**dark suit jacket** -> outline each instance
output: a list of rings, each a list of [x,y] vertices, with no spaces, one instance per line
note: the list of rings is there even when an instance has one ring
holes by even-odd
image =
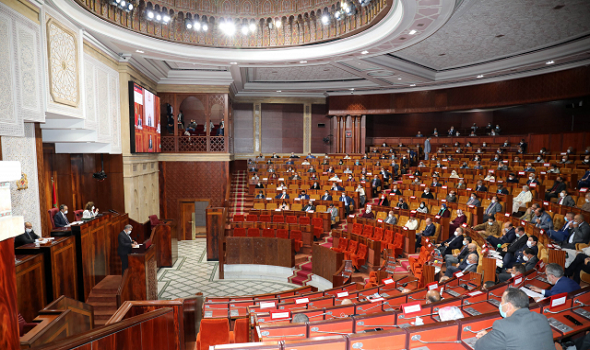
[[[551,289],[545,291],[545,297],[550,297],[550,296],[562,293],[569,293],[580,289],[580,285],[571,279],[564,276],[563,275]]]
[[[259,194],[254,198],[259,199],[265,199],[265,195],[263,194]]]
[[[434,199],[434,197],[432,193],[430,191],[428,194],[424,193],[422,193],[421,198]]]
[[[426,236],[429,237],[434,235],[436,230],[436,226],[433,224],[429,224],[431,225],[426,226],[424,230],[423,232],[422,230],[422,236]]]
[[[505,195],[509,194],[508,190],[505,188],[503,188],[496,191],[498,192],[496,193],[501,194],[505,194]]]
[[[563,199],[563,203],[562,201],[561,205],[570,207],[574,207],[575,205],[575,203],[572,197],[568,195],[566,195]],[[561,197],[559,201],[558,199],[558,205],[561,200]]]
[[[382,184],[380,179],[373,179],[371,182],[371,186],[374,187],[378,187],[382,185],[380,184]]]
[[[477,341],[475,345],[475,349],[480,350],[503,349],[538,350],[551,350],[555,349],[552,335],[552,331],[545,316],[527,309],[518,309],[509,317],[499,319],[493,323],[493,329]]]
[[[528,271],[534,268],[539,261],[538,257],[535,254],[530,260],[526,262],[525,266],[525,270]]]
[[[351,197],[347,196],[345,196],[346,200],[346,202],[342,196],[341,198],[340,196],[339,201],[344,202],[345,202],[345,206],[346,204],[350,205],[353,205],[354,207],[354,201]]]
[[[392,177],[392,174],[390,172],[386,171],[383,173],[381,173],[386,180]]]
[[[258,184],[254,187],[257,188],[264,188],[264,185],[262,184],[258,185]]]
[[[528,237],[525,233],[524,235],[512,243],[507,247],[507,253],[510,253],[515,254],[518,250],[524,246],[526,246],[526,242],[528,241]]]
[[[386,196],[384,199],[379,198],[379,200],[378,205],[381,206],[389,206],[389,202]]]
[[[502,208],[500,203],[497,202],[492,204],[490,201],[490,205],[486,208],[484,210],[484,214],[492,216],[496,217],[495,216],[495,214],[501,211]],[[488,211],[488,207],[489,209],[489,214]]]
[[[121,231],[118,236],[118,247],[117,249],[118,255],[122,256],[130,254],[132,251],[132,240],[129,235],[128,235],[123,231]]]
[[[553,187],[548,191],[550,192],[559,193],[567,188],[564,182],[556,183],[558,182],[556,182]]]
[[[336,190],[339,191],[344,191],[344,188],[339,185],[336,185]]]
[[[462,247],[462,243],[464,238],[462,235],[456,236],[455,237],[453,232],[453,235],[448,239],[441,243],[448,243],[449,245],[446,251],[450,252],[451,251],[455,249],[459,249]]]
[[[279,194],[276,196],[275,195],[275,199],[281,199],[282,194],[283,193]],[[287,195],[286,193],[285,198],[285,199],[289,199],[290,198],[288,193]]]
[[[34,230],[27,234],[26,232],[20,235],[15,237],[14,245],[15,247],[19,247],[26,244],[33,243],[35,242],[35,239],[39,239],[40,237],[34,233]]]
[[[314,205],[310,204],[309,205],[305,205],[302,209],[302,211],[312,210],[315,211],[316,209],[316,207]]]
[[[401,209],[409,209],[409,207],[407,203],[405,202],[404,203],[403,202],[400,206],[398,202],[397,208],[398,206]]]
[[[513,228],[510,230],[501,237],[500,240],[503,244],[506,243],[510,243],[514,241],[516,237],[514,228]]]
[[[480,185],[482,186],[476,186],[475,190],[478,191],[488,192],[486,191],[488,190],[487,187],[484,185]]]
[[[588,244],[590,240],[590,225],[585,221],[575,229],[574,227],[571,231],[574,236],[573,241],[570,245],[569,240],[570,236],[563,242],[562,247],[563,248],[571,249],[575,249],[575,245],[578,243],[583,243]]]
[[[299,195],[298,198],[302,199],[309,200],[310,196],[309,198],[309,195],[305,194],[306,195]]]
[[[319,185],[315,186],[313,185],[309,188],[312,189],[321,189],[321,186]]]
[[[321,201],[322,200],[332,201],[333,200],[331,195],[325,195],[321,197]]]
[[[54,222],[56,227],[64,227],[69,223],[67,219],[64,215],[63,212],[59,211],[54,217]]]
[[[439,182],[435,183],[437,184],[432,183],[431,186],[432,187],[442,187],[442,184]]]

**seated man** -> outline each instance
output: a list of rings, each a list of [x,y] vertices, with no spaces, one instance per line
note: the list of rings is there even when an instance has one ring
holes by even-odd
[[[526,183],[526,185],[530,186],[532,184],[540,185],[540,182],[536,179],[536,175],[532,173],[530,175],[529,173],[529,178]]]
[[[449,266],[445,272],[445,276],[452,277],[455,273],[460,271],[464,274],[471,272],[477,272],[478,256],[476,253],[470,253],[467,258],[462,261],[458,266]]]
[[[272,158],[280,158],[280,156],[278,156],[274,151],[271,157]]]
[[[299,173],[296,173],[288,179],[292,180],[301,180],[301,177]]]
[[[517,250],[513,254],[509,246],[505,255],[503,259],[503,265],[504,269],[508,269],[512,267],[516,263],[524,263],[524,249],[529,248],[534,252],[534,256],[538,254],[538,237],[534,236],[529,236],[523,233],[521,237],[519,232],[517,232],[519,239],[514,243],[518,242],[520,243],[523,238],[527,236],[526,244],[522,246]]]
[[[385,223],[394,225],[397,224],[397,219],[394,215],[393,211],[389,211],[388,215],[385,221]]]
[[[306,205],[302,207],[302,211],[307,212],[311,211],[315,211],[316,209],[315,204],[314,206],[313,202],[308,200],[306,203]]]
[[[585,197],[585,201],[581,208],[584,211],[590,212],[590,193],[586,193]]]
[[[520,207],[522,207],[526,206],[526,203],[530,202],[532,199],[532,194],[528,186],[524,185],[522,188],[522,192],[518,194],[514,199],[513,197],[513,204],[512,213],[516,213],[518,212]]]
[[[558,202],[559,205],[570,207],[574,207],[575,206],[575,202],[572,197],[568,194],[566,190],[563,190],[560,194],[560,196]]]
[[[501,232],[499,224],[496,222],[495,217],[488,217],[488,221],[473,227],[471,228],[476,231],[485,239],[490,236],[492,236],[498,238],[501,236]]]
[[[578,182],[577,187],[578,189],[590,187],[590,170],[587,170],[580,180]],[[589,163],[585,163],[583,164],[587,164]]]
[[[530,289],[538,293],[541,293],[543,296],[548,297],[562,293],[568,293],[576,291],[580,289],[580,285],[575,281],[564,276],[564,272],[563,268],[559,265],[555,263],[551,263],[546,266],[545,270],[546,274],[546,278],[553,287],[549,289],[545,290],[535,286],[531,286]]]
[[[308,200],[310,199],[309,195],[307,195],[305,190],[303,190],[299,193],[301,194],[297,197],[303,200]]]
[[[574,250],[575,255],[573,255],[573,259],[568,262],[570,260],[569,251],[568,254],[568,259],[566,260],[566,265],[565,276],[571,277],[575,282],[580,283],[580,272],[583,271],[590,274],[590,256],[589,258],[590,250],[589,246],[578,253]]]
[[[482,180],[478,180],[477,183],[477,187],[476,185],[475,191],[478,191],[487,192],[487,187],[484,185]]]
[[[309,166],[311,167],[306,171],[309,173],[316,173],[316,171],[314,167],[313,166]]]
[[[531,223],[535,225],[535,227],[537,227],[543,230],[552,230],[553,228],[553,222],[550,215],[542,208],[538,208],[535,212],[535,216],[531,219]]]
[[[433,187],[441,187],[442,185],[443,184],[439,183],[437,178],[434,178],[431,185]]]
[[[266,198],[263,191],[261,189],[258,194],[255,197],[255,199],[264,199]]]
[[[401,209],[409,209],[409,207],[408,205],[403,198],[399,198],[399,200],[396,206],[397,207]]]
[[[467,205],[472,205],[476,207],[477,207],[481,206],[481,202],[478,198],[477,194],[475,193],[471,193],[470,199],[468,200]]]
[[[316,157],[310,153],[309,152],[306,158],[309,159],[315,159]]]
[[[422,236],[426,237],[430,237],[434,236],[436,230],[436,226],[432,223],[432,219],[430,218],[425,219],[426,225],[423,231],[419,232],[416,233],[416,250],[419,250],[421,246]]]
[[[344,191],[344,188],[338,183],[333,183],[332,187],[331,188],[332,191]]]
[[[374,214],[371,209],[371,206],[369,205],[367,205],[367,207],[364,212],[360,215],[360,217],[369,219],[373,219],[375,218]]]
[[[416,213],[410,213],[410,216],[408,220],[404,226],[405,227],[409,230],[416,230],[418,227],[418,222],[416,218]]]
[[[510,173],[507,180],[507,183],[518,183],[519,181],[514,173]],[[506,189],[506,193],[503,194],[508,194],[508,192]],[[497,187],[500,188],[500,186]],[[498,193],[500,193],[499,191]]]
[[[337,207],[335,207],[333,203],[330,203],[328,210],[328,213],[330,213],[331,223],[332,225],[336,225],[339,221],[339,211]]]
[[[61,206],[60,204],[60,211],[54,215],[54,223],[57,228],[62,227],[64,227],[70,224],[70,223],[67,218],[66,215],[68,212],[68,208],[66,205],[62,204]]]
[[[15,237],[14,244],[14,248],[19,247],[26,244],[33,243],[34,243],[36,239],[40,239],[40,237],[33,231],[32,224],[29,222],[25,222],[25,231],[24,233],[20,235]]]
[[[590,241],[590,225],[584,221],[583,215],[579,214],[574,216],[574,221],[572,224],[572,232],[565,242],[561,242],[561,247],[565,249],[576,249],[576,244],[579,243],[588,244]]]
[[[498,213],[502,211],[502,207],[499,201],[497,196],[493,196],[490,203],[486,209],[484,210],[483,221],[488,221],[486,220],[490,217],[495,217],[496,213]]]
[[[378,191],[382,190],[381,189],[382,182],[381,181],[376,174],[375,176],[374,174],[374,178],[371,182],[372,193],[374,197],[375,196],[376,196]]]
[[[526,293],[519,289],[513,288],[507,288],[503,294],[499,308],[501,314],[503,318],[498,320],[493,323],[492,330],[483,330],[475,335],[478,339],[475,345],[475,350],[504,349],[535,350],[554,350],[555,346],[553,342],[552,330],[545,316],[538,313],[529,311],[529,299]]]
[[[424,302],[427,304],[429,304],[437,302],[441,300],[441,296],[439,292],[435,289],[428,291],[425,296],[426,301]]]
[[[341,197],[338,200],[344,203],[345,212],[347,217],[349,215],[354,206],[354,200],[350,197],[345,194],[347,193],[342,193]]]
[[[498,274],[498,279],[499,283],[502,283],[507,281],[511,278],[513,278],[517,276],[522,275],[526,272],[525,265],[518,263],[520,264],[515,264],[511,269],[507,269],[507,271],[502,273]]]
[[[535,172],[535,168],[531,165],[533,164],[529,162],[530,163],[527,163],[525,168],[524,171],[527,172]]]
[[[515,228],[511,222],[508,221],[503,224],[503,235],[499,238],[492,236],[487,236],[486,240],[495,247],[499,247],[505,244],[509,244],[513,242],[516,238],[515,232]]]
[[[329,191],[326,190],[324,194],[321,198],[321,200],[326,201],[332,201],[332,197],[329,192]]]
[[[426,187],[424,190],[424,192],[421,196],[421,198],[428,199],[434,199],[434,197],[432,193],[430,192],[430,188]]]
[[[446,197],[447,202],[451,203],[455,203],[457,202],[457,198],[456,193],[454,190],[450,190],[449,194]]]
[[[293,151],[290,156],[290,158],[299,158],[299,156],[295,155]]]
[[[520,219],[524,221],[530,222],[533,218],[535,215],[535,211],[540,207],[539,204],[535,203],[534,203],[528,208],[527,208],[524,214],[525,215],[522,215]]]
[[[264,185],[259,181],[258,181],[255,187],[257,189],[264,188]]]
[[[570,235],[573,229],[572,225],[574,221],[574,213],[569,212],[564,216],[565,221],[564,225],[558,230],[548,230],[547,235],[553,240],[557,242],[562,242],[566,240]]]
[[[439,244],[437,246],[440,252],[440,255],[444,257],[447,254],[455,249],[459,249],[462,247],[464,239],[463,234],[463,228],[457,227],[453,235],[446,240]]]
[[[563,181],[563,180],[560,175],[559,177],[557,177],[553,186],[545,192],[545,201],[549,201],[553,198],[557,198],[558,194],[562,192],[564,190],[566,190],[566,185]]]
[[[277,199],[288,199],[290,198],[289,195],[288,195],[286,190],[283,190],[281,194],[279,194],[274,198]]]
[[[473,243],[471,237],[467,236],[464,236],[463,241],[463,247],[461,251],[457,254],[446,254],[444,259],[446,263],[447,268],[451,266],[456,265],[465,259],[469,253],[477,252],[477,244]]]
[[[377,204],[377,205],[382,206],[389,206],[389,201],[384,193],[382,193]]]

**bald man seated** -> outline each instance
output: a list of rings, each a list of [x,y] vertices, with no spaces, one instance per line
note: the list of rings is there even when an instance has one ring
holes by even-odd
[[[15,248],[18,247],[31,243],[35,243],[35,240],[41,238],[33,231],[32,224],[29,222],[25,222],[25,233],[22,234],[16,237],[15,236],[14,244]]]
[[[439,292],[437,290],[433,289],[434,290],[429,290],[426,294],[426,304],[429,304],[437,302],[441,300],[441,296]]]

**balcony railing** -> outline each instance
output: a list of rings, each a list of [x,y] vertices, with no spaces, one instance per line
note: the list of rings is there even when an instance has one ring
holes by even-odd
[[[220,153],[227,153],[225,136],[162,136],[161,141],[161,145],[162,153],[209,153],[213,152]]]

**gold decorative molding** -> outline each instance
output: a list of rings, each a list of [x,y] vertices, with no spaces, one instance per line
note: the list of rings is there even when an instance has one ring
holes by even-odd
[[[32,4],[31,2],[24,0],[25,1],[15,0],[0,0],[2,3],[11,8],[20,14],[26,17],[37,24],[41,23],[39,15],[40,15],[40,9]]]
[[[77,37],[75,33],[54,19],[48,16],[46,25],[47,39],[48,61],[49,89],[50,94],[54,102],[74,107],[78,107],[80,101],[79,80],[79,71],[78,46]]]
[[[115,70],[118,70],[118,61],[90,43],[83,41],[83,52],[104,64]]]
[[[230,94],[230,87],[221,85],[199,85],[191,84],[193,85],[171,84],[157,84],[157,92],[160,93],[215,93]]]
[[[327,104],[327,101],[325,97],[253,97],[247,96],[239,97],[241,96],[236,96],[233,103],[258,103],[277,104],[281,104],[285,103],[290,104],[306,104],[304,103],[313,104]]]

